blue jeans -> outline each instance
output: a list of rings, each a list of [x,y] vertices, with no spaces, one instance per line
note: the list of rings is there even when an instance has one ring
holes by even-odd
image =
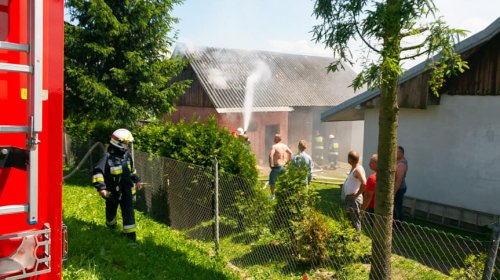
[[[273,187],[274,187],[277,179],[279,175],[283,173],[285,171],[284,166],[275,166],[277,167],[272,167],[271,170],[269,178],[269,185]]]
[[[405,194],[407,190],[406,185],[405,187],[398,189],[394,197],[394,204],[393,219],[396,220],[402,221],[403,219],[403,206],[404,194]]]
[[[347,217],[353,227],[356,231],[356,232],[360,232],[361,230],[361,222],[360,211],[362,203],[362,196],[360,195],[355,199],[354,200],[352,195],[347,195],[344,201],[344,205]]]

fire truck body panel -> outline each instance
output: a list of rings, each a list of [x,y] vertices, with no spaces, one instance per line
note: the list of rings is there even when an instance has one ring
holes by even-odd
[[[0,0],[0,43],[6,48],[0,48],[0,64],[30,65],[30,53],[19,49],[28,46],[32,47],[32,17],[29,12],[30,6],[36,1],[43,4],[43,60],[42,75],[38,75],[42,83],[42,92],[32,91],[41,96],[41,132],[35,134],[40,142],[34,145],[28,145],[34,127],[32,102],[30,82],[32,74],[0,69],[0,165],[0,184],[0,278],[9,277],[17,280],[20,274],[16,270],[19,262],[27,266],[20,273],[27,275],[27,279],[61,279],[62,255],[62,176],[63,118],[64,2],[60,0]],[[50,267],[44,269],[40,265],[42,273],[37,276],[32,276],[36,271],[24,249],[32,250],[31,254],[42,260],[50,259]],[[30,180],[36,180],[37,185],[36,192],[30,192]],[[30,171],[34,167],[38,172],[36,178],[30,178]],[[30,203],[29,196],[37,195],[36,203]],[[30,153],[30,149],[37,149],[38,159]],[[27,210],[31,207],[36,207],[34,216]],[[22,240],[24,248],[20,249],[16,247]],[[18,212],[20,207],[24,207],[25,211]],[[5,272],[10,273],[2,275],[2,265]],[[12,265],[12,270],[5,269]],[[15,44],[12,50],[10,43]],[[10,157],[7,161],[6,154]]]

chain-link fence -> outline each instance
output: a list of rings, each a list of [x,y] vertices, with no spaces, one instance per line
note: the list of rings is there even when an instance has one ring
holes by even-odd
[[[383,238],[383,232],[378,225],[384,224],[382,217],[367,212],[361,219],[361,232],[357,233],[352,226],[339,200],[340,192],[338,186],[322,187],[319,193],[319,201],[311,208],[309,190],[304,191],[300,199],[289,199],[296,194],[281,194],[274,200],[268,200],[269,191],[264,181],[254,186],[242,178],[222,172],[216,172],[217,168],[208,168],[137,152],[135,158],[137,169],[143,179],[144,187],[138,196],[138,207],[177,230],[185,232],[189,237],[210,244],[218,254],[222,256],[241,271],[243,277],[274,279],[296,277],[300,279],[305,273],[314,279],[367,279],[373,260],[380,252],[372,249],[372,238]],[[450,232],[411,223],[397,221],[392,224],[391,273],[393,279],[500,279],[499,264],[496,254],[498,247],[498,228],[490,239],[470,236],[458,231]],[[318,186],[313,183],[310,189],[314,189]]]

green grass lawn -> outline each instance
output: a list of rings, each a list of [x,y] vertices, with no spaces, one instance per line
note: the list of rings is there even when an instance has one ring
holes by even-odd
[[[65,279],[217,279],[238,279],[242,277],[227,266],[226,260],[244,270],[242,274],[250,276],[254,279],[302,279],[303,273],[321,275],[322,271],[313,271],[309,268],[298,264],[284,246],[274,242],[276,238],[267,230],[256,235],[246,231],[228,232],[220,237],[220,257],[213,257],[214,243],[188,240],[185,233],[175,231],[136,210],[136,218],[138,243],[131,243],[122,237],[120,230],[108,230],[105,225],[104,202],[90,184],[90,176],[80,173],[66,183],[63,188],[63,217],[69,231],[69,258],[64,264],[63,275]],[[414,260],[393,254],[392,259],[392,279],[449,279],[447,276]],[[340,189],[337,185],[313,183],[321,198],[316,206],[326,216],[335,219],[340,210]],[[342,279],[367,279],[370,269],[368,260],[347,266],[335,271],[335,277]],[[360,243],[370,252],[371,244],[369,237],[363,236]],[[207,220],[207,225],[199,225],[210,227],[212,222]],[[121,228],[121,215],[118,219]],[[325,276],[330,272],[324,270]]]
[[[222,259],[210,256],[210,248],[199,242],[190,241],[181,233],[172,230],[167,226],[157,222],[140,212],[136,212],[138,243],[132,243],[123,238],[119,229],[113,230],[108,230],[105,225],[104,201],[90,184],[90,176],[78,174],[63,185],[63,218],[69,232],[69,255],[63,266],[63,279],[115,279],[119,280],[136,279],[239,279],[236,273],[227,267]],[[121,215],[117,218],[121,222]]]
[[[338,268],[313,269],[309,266],[299,264],[287,247],[275,242],[278,238],[263,228],[257,236],[250,234],[246,231],[242,231],[225,234],[221,234],[220,247],[220,253],[228,260],[243,270],[254,279],[302,279],[303,274],[314,275],[311,279],[333,279],[346,279],[368,279],[370,268],[369,260],[358,262]],[[450,279],[447,276],[414,260],[393,254],[392,259],[392,279]],[[339,211],[343,211],[340,206],[340,189],[338,185],[313,184],[322,199],[315,205],[323,214],[331,219],[338,219]],[[371,251],[371,241],[368,236],[362,235],[360,243],[367,252]],[[213,246],[213,242],[207,242],[207,246]],[[326,278],[320,278],[323,273]],[[223,221],[220,227],[224,227]]]

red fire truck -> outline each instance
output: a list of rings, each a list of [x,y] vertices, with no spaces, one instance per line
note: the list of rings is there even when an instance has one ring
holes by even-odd
[[[62,221],[62,157],[63,107],[64,9],[62,0],[0,0],[0,279],[61,279],[61,271],[63,252],[66,248],[64,228]]]

